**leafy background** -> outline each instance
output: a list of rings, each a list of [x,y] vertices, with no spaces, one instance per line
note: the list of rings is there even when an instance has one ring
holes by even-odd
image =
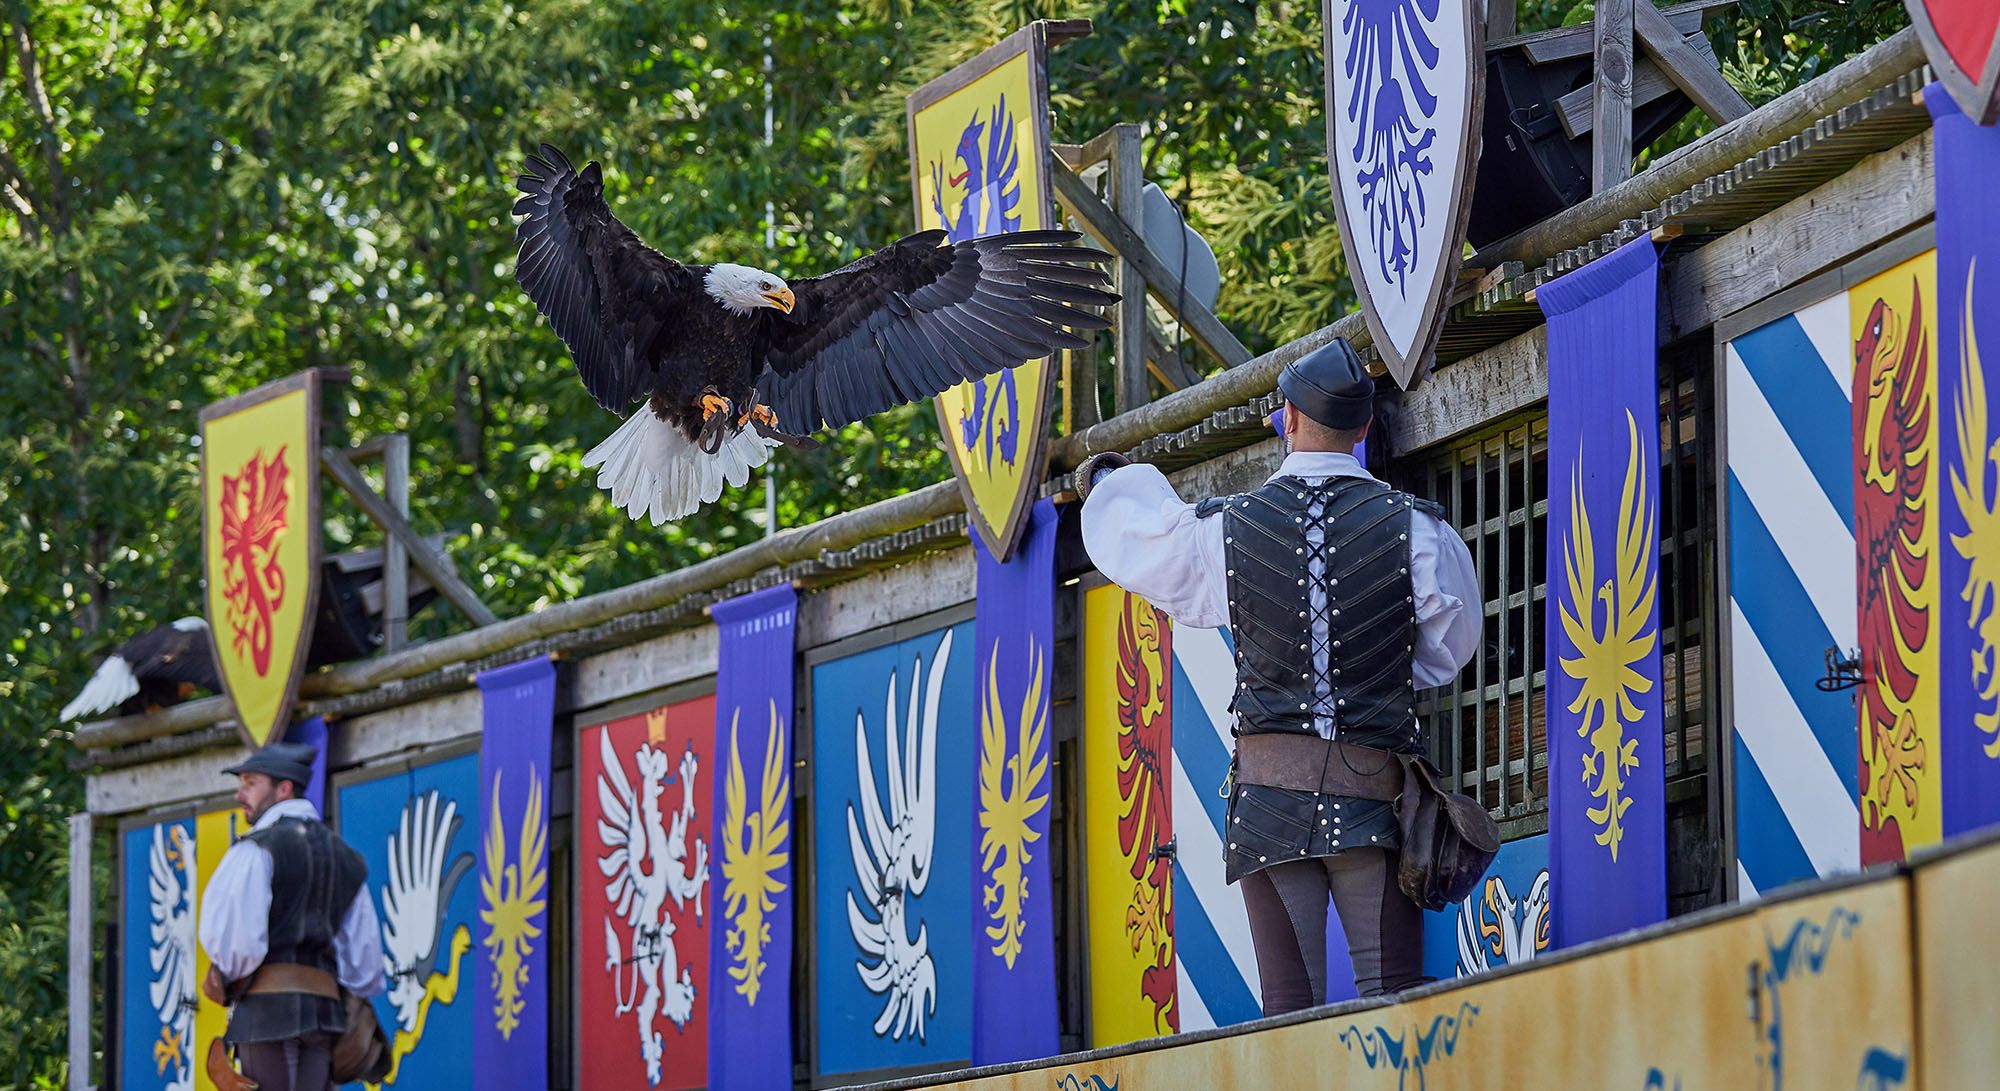
[[[1080,142],[1119,120],[1143,124],[1147,168],[1215,246],[1225,277],[1219,313],[1257,351],[1322,326],[1351,307],[1324,171],[1318,4],[1189,0],[697,3],[680,0],[0,0],[0,608],[0,993],[19,1017],[0,1040],[0,1087],[54,1087],[64,1083],[65,817],[84,805],[59,707],[118,640],[199,608],[198,409],[208,402],[313,365],[353,371],[336,404],[351,442],[398,430],[413,437],[413,520],[421,531],[445,530],[460,569],[502,617],[616,586],[716,554],[766,532],[759,484],[674,527],[635,526],[610,508],[579,459],[611,426],[577,382],[562,348],[511,281],[511,180],[537,140],[605,161],[615,211],[661,250],[691,260],[746,259],[787,275],[821,271],[894,239],[910,226],[902,101],[909,91],[1035,17],[1091,17],[1097,30],[1051,56],[1056,139]],[[1900,0],[1744,0],[1708,24],[1728,76],[1755,101],[1766,101],[1905,23]],[[778,458],[776,519],[790,527],[948,476],[926,405],[848,430],[818,456]],[[374,544],[376,537],[343,498],[328,494],[328,544]],[[1589,21],[1590,6],[1525,0],[1523,30]],[[432,637],[463,623],[439,606],[417,628]],[[99,850],[98,891],[111,891],[110,852]],[[1693,119],[1666,139],[1681,144],[1705,128]],[[772,144],[765,145],[766,94],[776,117]],[[769,208],[777,247],[764,247]]]

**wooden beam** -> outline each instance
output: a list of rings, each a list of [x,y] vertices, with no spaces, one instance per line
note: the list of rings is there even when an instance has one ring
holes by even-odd
[[[353,498],[366,514],[394,538],[400,539],[411,560],[450,602],[479,627],[494,625],[499,619],[461,579],[451,564],[426,548],[421,538],[384,498],[373,490],[357,468],[347,461],[338,449],[327,447],[321,450],[321,468]]]
[[[1650,0],[1635,0],[1633,31],[1666,74],[1698,106],[1718,123],[1726,123],[1749,113],[1750,105],[1711,62],[1690,46]]]
[[[1146,324],[1146,352],[1149,372],[1170,392],[1185,389],[1202,381],[1202,377],[1187,363],[1182,354],[1166,343],[1163,330],[1150,320]]]
[[[1824,75],[1793,89],[1738,121],[1722,127],[1655,164],[1614,191],[1597,193],[1579,204],[1482,249],[1470,262],[1492,268],[1507,260],[1521,260],[1539,266],[1550,257],[1617,230],[1621,222],[1641,210],[1651,208],[1718,173],[1796,135],[1819,120],[1865,100],[1926,63],[1922,44],[1913,28],[1905,28]]]
[[[1378,399],[1392,457],[1400,457],[1451,438],[1537,404],[1547,397],[1546,326],[1541,326],[1494,347],[1435,370],[1423,385]]]
[[[1573,138],[1590,132],[1594,129],[1593,108],[1593,85],[1587,84],[1560,97],[1556,103],[1556,111],[1567,135]],[[1635,108],[1649,104],[1674,90],[1676,85],[1660,67],[1648,58],[1640,58],[1635,67],[1633,90]],[[1713,61],[1713,53],[1709,50],[1705,36],[1696,33],[1688,39],[1690,46]]]
[[[1122,296],[1114,309],[1114,413],[1125,413],[1151,400],[1146,363],[1147,306],[1145,278],[1131,258],[1121,251],[1113,267],[1114,289]],[[1143,183],[1139,125],[1118,123],[1110,131],[1114,139],[1108,185],[1112,211],[1129,231],[1143,238],[1142,192]]]
[[[1878,245],[1882,241],[1933,220],[1935,209],[1933,132],[1927,129],[1897,147],[1862,160],[1853,169],[1728,234],[1677,259],[1663,271],[1660,316],[1663,342],[1685,338],[1752,304],[1771,297]]]
[[[1207,308],[1193,300],[1176,300],[1179,289],[1178,279],[1140,236],[1127,228],[1071,169],[1057,161],[1050,164],[1058,200],[1073,214],[1082,228],[1102,244],[1128,258],[1136,266],[1149,291],[1203,349],[1231,368],[1251,359],[1248,350]],[[1185,301],[1185,313],[1176,312]]]
[[[1486,37],[1488,41],[1507,38],[1515,34],[1517,23],[1517,0],[1488,0],[1486,18]]]
[[[1593,192],[1602,193],[1630,177],[1632,161],[1633,39],[1636,2],[1650,4],[1650,0],[1598,0],[1593,16],[1594,70],[1593,127]]]
[[[1538,65],[1553,61],[1588,56],[1593,53],[1593,29],[1588,23],[1526,34],[1504,39],[1488,39],[1488,52],[1519,47],[1531,63]],[[1727,6],[1736,0],[1699,0],[1663,9],[1662,13],[1679,32],[1686,34],[1699,32],[1701,20],[1706,9]]]

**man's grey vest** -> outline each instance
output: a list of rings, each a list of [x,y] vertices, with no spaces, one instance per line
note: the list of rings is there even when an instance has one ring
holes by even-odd
[[[1199,514],[1224,519],[1224,548],[1238,684],[1232,700],[1236,735],[1281,732],[1316,734],[1315,719],[1328,715],[1341,742],[1398,752],[1419,750],[1412,672],[1416,627],[1410,564],[1412,516],[1419,509],[1438,514],[1436,506],[1364,477],[1330,477],[1315,484],[1288,475],[1251,492],[1204,502]],[[1357,847],[1398,848],[1397,829],[1389,803],[1239,783],[1230,796],[1225,874],[1230,881],[1275,863],[1324,856]],[[1326,631],[1325,674],[1315,667],[1313,626],[1317,616]],[[1310,585],[1322,581],[1325,593],[1316,611]]]
[[[268,851],[273,864],[266,964],[289,963],[317,968],[338,976],[335,940],[346,914],[367,878],[364,858],[320,821],[290,816],[244,837]],[[261,993],[243,996],[235,1005],[225,1038],[232,1043],[278,1040],[316,1033],[338,1034],[346,1029],[345,1013],[337,1000],[297,993]]]

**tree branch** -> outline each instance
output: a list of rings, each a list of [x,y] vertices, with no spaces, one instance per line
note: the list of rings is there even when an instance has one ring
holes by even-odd
[[[49,186],[56,218],[55,230],[60,233],[68,230],[70,223],[66,194],[66,178],[62,163],[62,141],[47,93],[30,29],[26,21],[17,19],[12,26],[12,37],[21,69],[21,78],[27,100],[45,127],[47,138],[42,144],[49,172]]]

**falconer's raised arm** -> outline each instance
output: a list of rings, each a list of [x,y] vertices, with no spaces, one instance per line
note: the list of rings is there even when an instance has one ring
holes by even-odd
[[[1119,455],[1098,455],[1079,468],[1080,490],[1083,494],[1082,529],[1085,548],[1094,565],[1113,582],[1143,597],[1181,624],[1199,628],[1217,628],[1229,624],[1227,580],[1223,558],[1223,520],[1197,517],[1195,506],[1182,501],[1164,475],[1153,465],[1129,464]],[[1093,481],[1081,481],[1087,472]]]

